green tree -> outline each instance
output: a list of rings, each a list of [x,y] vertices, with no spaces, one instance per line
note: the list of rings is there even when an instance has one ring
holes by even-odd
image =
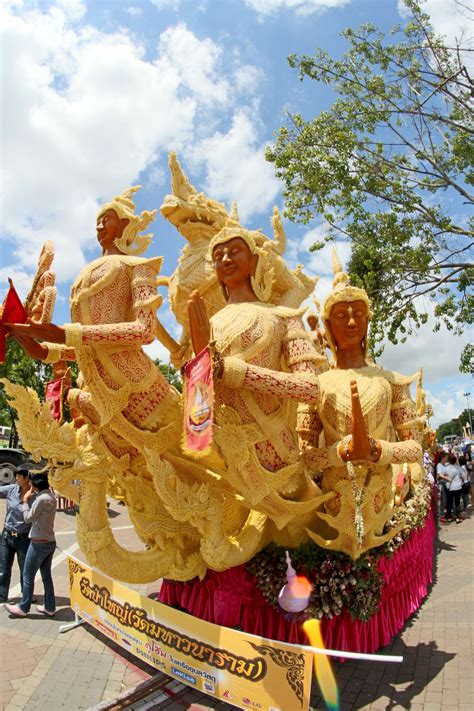
[[[171,385],[172,385],[180,392],[182,392],[182,380],[180,372],[173,367],[171,363],[167,364],[163,363],[157,358],[154,362]]]
[[[463,429],[469,422],[469,413],[466,408],[457,418],[454,418],[448,422],[441,424],[437,429],[436,433],[438,442],[442,443],[447,435],[454,435],[463,436]]]
[[[0,377],[9,379],[12,382],[24,385],[30,387],[37,392],[38,396],[43,400],[45,391],[45,384],[51,379],[52,371],[52,367],[39,361],[34,360],[24,353],[24,352],[17,342],[10,338],[7,338],[7,347],[5,360],[3,364],[0,364]],[[14,421],[16,417],[16,413],[10,406],[2,386],[0,389],[0,424],[7,426],[14,427]]]
[[[473,320],[474,306],[471,287],[474,271],[472,259],[474,224],[465,213],[473,203],[473,141],[472,100],[473,84],[465,65],[466,51],[459,42],[451,49],[435,34],[416,0],[404,0],[410,18],[405,25],[393,28],[389,37],[369,23],[343,32],[349,50],[338,60],[319,48],[313,57],[290,55],[289,64],[298,70],[300,80],[310,79],[329,86],[337,97],[332,106],[307,122],[300,114],[291,115],[289,123],[278,131],[275,145],[267,150],[267,159],[275,164],[276,175],[284,181],[285,214],[294,221],[307,223],[319,214],[328,228],[324,238],[311,248],[318,250],[328,241],[338,238],[351,241],[352,253],[349,269],[353,281],[366,288],[374,305],[372,336],[377,343],[386,334],[394,344],[428,319],[423,296],[434,301],[437,329],[442,321],[458,334]],[[466,357],[462,369],[471,368],[473,358]]]

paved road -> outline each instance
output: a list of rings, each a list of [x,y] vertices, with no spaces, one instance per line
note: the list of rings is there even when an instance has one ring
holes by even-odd
[[[399,636],[383,651],[405,656],[401,665],[352,662],[334,665],[341,696],[341,711],[352,709],[376,710],[407,709],[429,711],[470,711],[474,708],[473,617],[474,602],[473,567],[474,517],[470,508],[462,524],[445,526],[439,532],[435,584],[421,608]],[[53,573],[60,610],[54,619],[45,618],[34,611],[25,620],[10,617],[4,607],[0,608],[0,707],[6,710],[51,711],[88,709],[150,678],[156,672],[85,625],[63,634],[58,633],[59,626],[74,619],[68,606],[67,552],[80,557],[75,534],[76,516],[58,511],[56,524],[58,549],[55,556]],[[221,710],[232,708],[170,680],[161,690],[126,708],[132,709],[165,709],[169,711],[183,711],[193,702]],[[124,508],[112,503],[110,510],[110,522],[120,543],[134,550],[139,545]],[[325,709],[315,684],[311,703],[314,709]],[[19,599],[18,576],[15,570],[10,596]],[[135,586],[143,595],[156,591],[158,585]],[[0,501],[0,517],[3,522],[4,503]],[[42,593],[41,581],[37,583],[37,592]]]

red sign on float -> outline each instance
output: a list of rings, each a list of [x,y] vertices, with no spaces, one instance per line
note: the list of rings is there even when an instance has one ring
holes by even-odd
[[[211,448],[213,431],[214,409],[214,389],[212,373],[212,363],[210,350],[208,346],[194,358],[185,365],[184,392],[185,396],[184,419],[183,450],[191,456],[198,458],[209,453]]]

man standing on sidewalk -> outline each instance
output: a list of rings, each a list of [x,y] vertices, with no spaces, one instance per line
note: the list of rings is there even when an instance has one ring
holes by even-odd
[[[8,599],[11,576],[15,555],[17,556],[20,573],[21,588],[23,591],[23,571],[26,555],[29,545],[29,532],[31,527],[31,523],[25,523],[24,519],[22,503],[26,494],[31,489],[28,467],[21,465],[16,468],[16,483],[0,487],[0,499],[6,499],[6,514],[4,526],[0,539],[0,603],[6,602]]]

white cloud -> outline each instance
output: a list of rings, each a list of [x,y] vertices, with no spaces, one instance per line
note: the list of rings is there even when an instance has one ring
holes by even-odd
[[[229,82],[219,76],[218,62],[223,50],[210,39],[199,40],[187,27],[183,22],[164,31],[160,38],[159,49],[161,57],[157,64],[157,68],[162,72],[171,74],[176,73],[181,83],[185,86],[204,104],[227,104],[230,99]]]
[[[434,306],[432,302],[425,300],[422,307],[428,314],[428,320],[426,324],[416,329],[413,334],[408,337],[405,343],[392,344],[387,342],[381,360],[384,367],[406,373],[412,373],[422,366],[426,384],[432,384],[444,378],[459,375],[458,367],[460,360],[460,354],[467,343],[470,335],[472,340],[473,333],[466,332],[461,336],[456,336],[443,325],[439,331],[434,332]]]
[[[159,10],[161,10],[169,8],[175,11],[179,10],[180,4],[180,0],[150,0],[152,5],[155,6]]]
[[[459,40],[466,35],[466,31],[472,20],[472,9],[469,11],[469,3],[456,3],[455,0],[425,0],[421,6],[422,11],[427,13],[430,17],[433,28],[436,32],[446,37],[449,43],[454,43],[457,38]],[[398,0],[398,11],[403,18],[409,17],[410,13],[402,0]]]
[[[56,249],[55,267],[59,279],[69,281],[85,263],[83,252],[95,245],[94,222],[99,202],[109,198],[135,182],[140,174],[151,167],[151,183],[160,184],[163,178],[160,160],[170,148],[180,151],[197,136],[209,133],[218,117],[232,111],[230,76],[239,71],[255,82],[258,71],[234,61],[228,78],[222,75],[222,48],[208,39],[199,39],[182,23],[166,29],[160,36],[153,60],[145,59],[145,50],[125,28],[109,34],[80,20],[84,4],[67,0],[44,11],[20,9],[17,14],[12,5],[0,7],[2,59],[9,71],[5,73],[2,88],[2,207],[3,239],[8,240],[17,268],[34,269],[41,244],[47,239],[53,239]],[[272,173],[268,165],[261,173]],[[255,163],[265,163],[262,156]]]
[[[150,344],[144,346],[144,350],[150,358],[154,359],[159,358],[162,363],[169,363],[170,357],[169,359],[170,354],[167,348],[161,344],[161,342],[156,339]]]
[[[332,285],[333,271],[333,251],[336,250],[339,259],[344,269],[347,267],[351,252],[351,246],[349,242],[341,241],[327,243],[323,248],[314,252],[309,251],[313,244],[321,241],[327,236],[329,229],[328,223],[322,222],[314,228],[305,233],[301,238],[291,237],[287,238],[287,253],[293,265],[301,263],[305,265],[305,269],[313,274],[327,277],[327,283]],[[317,286],[321,291],[320,298],[325,298],[330,289],[325,294],[322,289],[323,283]],[[291,227],[287,227],[287,232],[291,232]]]
[[[239,91],[249,93],[253,93],[255,92],[262,77],[263,73],[260,69],[252,65],[244,65],[237,68],[234,75],[233,88],[234,91]]]
[[[7,285],[8,281],[8,277],[12,279],[14,284],[15,289],[22,300],[25,299],[32,285],[32,277],[23,269],[15,265],[11,265],[7,267],[0,267],[0,284]],[[2,292],[2,299],[5,294],[6,288]]]
[[[85,15],[86,11],[86,4],[81,0],[57,0],[57,4],[64,12],[66,16],[72,20],[79,20]]]
[[[455,388],[451,387],[435,393],[430,389],[426,387],[427,402],[431,404],[433,408],[433,417],[429,419],[431,426],[436,429],[440,425],[458,417],[467,408],[467,404],[463,388]],[[457,432],[452,434],[458,434]]]
[[[281,10],[294,10],[296,14],[305,16],[332,8],[341,7],[351,2],[351,0],[245,0],[246,5],[257,11],[261,15],[266,16],[274,14]]]
[[[264,156],[265,146],[258,143],[256,129],[244,111],[238,111],[233,118],[231,127],[227,133],[216,132],[211,138],[203,139],[195,148],[194,159],[205,163],[207,174],[205,184],[206,191],[215,198],[224,201],[229,208],[233,200],[237,201],[240,218],[243,224],[254,214],[261,214],[269,211],[280,189],[280,183],[274,176],[272,166],[266,162]]]
[[[21,263],[30,266],[45,238],[54,240],[57,253],[56,271],[62,279],[69,279],[84,262],[82,251],[94,238],[92,232],[99,195],[108,198],[128,185],[167,145],[180,146],[192,136],[197,102],[192,96],[179,96],[180,78],[142,59],[143,51],[124,32],[107,35],[89,26],[75,27],[61,9],[55,7],[44,13],[33,11],[17,16],[3,12],[2,33],[3,62],[10,68],[3,85],[3,129],[2,168],[4,188],[2,211],[4,230],[17,241],[16,256]]]
[[[133,17],[134,16],[140,16],[144,13],[143,12],[142,8],[135,6],[131,6],[127,8],[127,13]]]

